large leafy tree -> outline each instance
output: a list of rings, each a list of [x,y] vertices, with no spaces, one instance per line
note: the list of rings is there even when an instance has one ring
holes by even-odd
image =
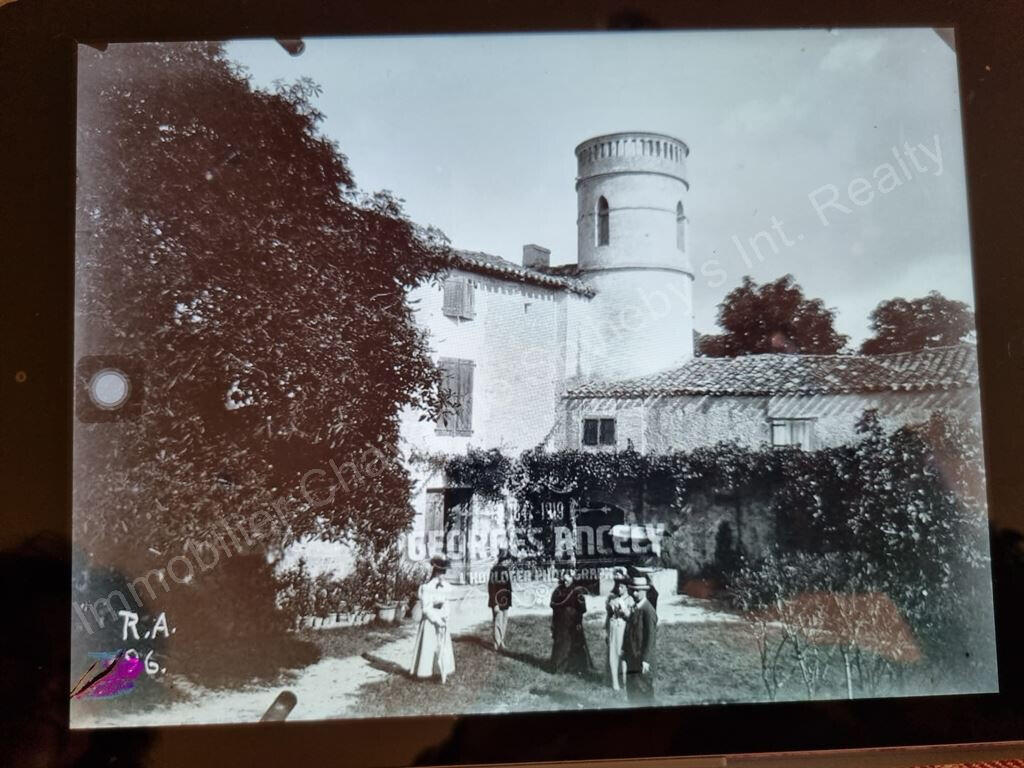
[[[870,327],[874,335],[863,342],[860,348],[861,353],[871,355],[953,345],[969,339],[974,330],[974,317],[967,304],[946,298],[940,293],[933,290],[924,297],[910,300],[896,298],[881,302],[869,315]]]
[[[841,352],[849,337],[837,332],[834,326],[835,312],[825,306],[821,299],[808,299],[791,274],[761,285],[746,275],[741,285],[730,292],[719,306],[718,323],[725,333],[700,336],[698,354],[713,357],[728,357],[753,354],[779,353],[786,354],[835,354]]]
[[[408,477],[399,464],[381,459],[395,456],[401,407],[437,408],[437,373],[430,362],[425,337],[414,325],[405,292],[447,264],[448,247],[439,233],[414,226],[389,194],[360,195],[340,149],[318,131],[322,116],[312,104],[319,87],[306,79],[268,91],[255,88],[218,44],[113,45],[104,53],[83,49],[79,62],[76,355],[129,355],[144,367],[145,402],[138,420],[75,425],[75,544],[122,567],[139,566],[142,554],[165,562],[189,540],[202,540],[217,521],[276,509],[272,545],[311,533],[329,538],[386,536],[409,522]]]

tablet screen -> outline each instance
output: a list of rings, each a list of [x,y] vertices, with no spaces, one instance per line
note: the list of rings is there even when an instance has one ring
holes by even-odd
[[[375,37],[116,44],[78,48],[71,725],[78,728],[505,713],[924,696],[998,691],[973,290],[955,45],[950,30],[907,28]]]

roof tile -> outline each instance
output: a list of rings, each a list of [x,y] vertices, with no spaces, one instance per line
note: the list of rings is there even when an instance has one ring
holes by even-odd
[[[568,291],[589,297],[594,295],[593,288],[575,277],[569,275],[551,274],[538,270],[525,267],[495,255],[476,251],[454,250],[454,264],[457,268],[521,282],[525,282]]]
[[[636,398],[658,395],[747,395],[848,393],[893,391],[924,392],[977,386],[978,380],[976,348],[972,345],[964,344],[953,346],[879,355],[751,355],[732,358],[695,357],[678,367],[639,378],[616,381],[586,383],[569,391],[567,398],[611,397]]]

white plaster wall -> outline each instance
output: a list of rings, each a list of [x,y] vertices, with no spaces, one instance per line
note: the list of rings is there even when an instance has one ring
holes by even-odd
[[[512,457],[562,431],[562,398],[568,378],[573,376],[580,335],[571,325],[584,315],[587,298],[564,291],[507,281],[458,270],[450,274],[473,282],[475,318],[457,319],[443,315],[443,288],[439,285],[424,284],[410,293],[418,326],[428,329],[432,358],[462,358],[475,362],[471,436],[438,435],[433,420],[420,421],[420,413],[408,408],[401,414],[402,453],[463,454],[471,447],[482,449],[498,448]],[[474,501],[474,534],[487,544],[481,551],[479,540],[469,559],[484,563],[494,556],[494,541],[505,529],[503,506]],[[423,538],[428,489],[445,487],[443,474],[420,464],[409,466],[414,482],[412,498],[415,514],[411,534]]]
[[[619,400],[598,398],[566,401],[564,448],[581,448],[582,418],[593,415],[615,416],[617,420],[617,448],[625,448],[628,439],[641,451],[661,452],[688,450],[725,441],[735,441],[752,449],[770,441],[769,419],[771,413],[769,397],[756,396],[703,396],[668,397],[646,402],[637,399]],[[840,446],[860,439],[855,425],[866,409],[877,408],[883,429],[887,434],[904,425],[924,423],[935,409],[947,409],[974,419],[980,419],[980,405],[977,391],[969,389],[951,393],[918,393],[896,392],[819,396],[807,396],[804,411],[798,413],[815,416],[814,437],[816,447]]]
[[[581,349],[578,371],[581,378],[611,380],[642,376],[680,365],[693,356],[693,316],[692,293],[693,279],[689,274],[657,268],[637,268],[586,273],[585,280],[597,291],[580,325]]]
[[[475,287],[475,318],[467,319],[448,318],[442,312],[443,288],[424,284],[411,293],[417,325],[428,329],[432,358],[460,358],[474,361],[472,436],[438,435],[433,420],[419,421],[420,414],[409,409],[402,413],[402,437],[407,446],[430,452],[464,453],[468,447],[487,448],[499,447],[513,455],[542,442],[560,420],[561,400],[570,371],[567,365],[568,349],[578,344],[578,335],[570,332],[567,304],[585,303],[588,299],[566,292],[457,271],[452,275],[471,280]]]
[[[687,187],[682,180],[668,176],[644,173],[628,173],[607,175],[580,180],[578,191],[578,263],[583,271],[612,267],[661,266],[692,271],[687,252],[677,248],[677,203],[687,204]],[[609,205],[609,242],[605,245],[597,245],[597,213],[598,199],[603,196]]]

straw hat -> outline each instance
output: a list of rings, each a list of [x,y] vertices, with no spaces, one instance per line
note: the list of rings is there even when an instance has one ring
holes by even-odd
[[[650,589],[650,583],[646,576],[636,575],[629,579],[626,584],[629,589],[645,591]]]
[[[431,557],[430,559],[430,563],[433,568],[446,571],[449,567],[449,560],[443,555],[438,554]]]

